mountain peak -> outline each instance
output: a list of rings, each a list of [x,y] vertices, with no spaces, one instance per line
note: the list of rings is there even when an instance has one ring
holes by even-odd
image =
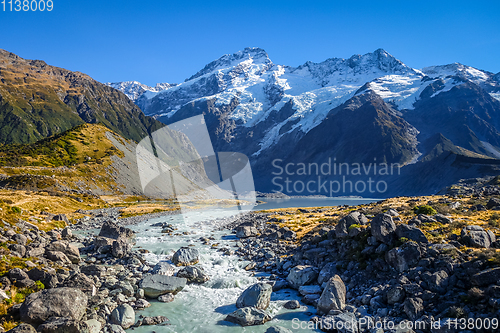
[[[272,61],[270,60],[266,51],[260,48],[256,47],[249,47],[232,54],[226,54],[222,56],[218,59],[212,62],[207,65],[200,71],[186,80],[187,81],[191,80],[212,72],[216,70],[221,69],[227,68],[235,66],[244,61],[250,60],[254,63],[268,64],[272,64]]]

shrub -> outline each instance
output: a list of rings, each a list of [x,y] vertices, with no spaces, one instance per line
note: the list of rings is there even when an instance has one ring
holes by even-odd
[[[428,205],[420,205],[422,206],[418,206],[413,209],[415,214],[418,214],[433,215],[437,214],[436,210],[432,207]]]
[[[19,214],[21,214],[22,210],[21,208],[14,206],[12,207],[11,208],[11,209],[14,213]]]

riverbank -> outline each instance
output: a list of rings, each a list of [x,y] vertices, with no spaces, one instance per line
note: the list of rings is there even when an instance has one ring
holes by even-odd
[[[187,216],[180,216],[177,211],[159,212],[149,215],[120,218],[122,207],[78,211],[83,216],[67,229],[44,231],[26,221],[12,226],[4,225],[1,231],[5,246],[4,261],[11,264],[3,272],[2,288],[6,294],[3,302],[10,312],[4,314],[3,325],[7,328],[15,324],[25,297],[32,293],[42,293],[39,280],[45,289],[76,288],[85,294],[89,292],[85,314],[77,320],[78,325],[98,325],[108,331],[119,331],[110,316],[115,309],[131,315],[127,306],[157,319],[146,319],[145,323],[158,323],[160,314],[170,316],[174,331],[211,325],[222,332],[238,329],[223,319],[237,311],[236,301],[243,291],[259,282],[270,286],[270,303],[263,316],[271,321],[263,327],[278,323],[292,329],[293,317],[323,327],[326,332],[329,323],[337,321],[387,320],[394,323],[421,322],[428,326],[420,331],[430,331],[430,322],[449,322],[450,318],[487,320],[499,315],[500,296],[496,278],[500,261],[497,242],[500,200],[489,192],[464,196],[401,197],[355,206],[304,208],[285,208],[262,212],[254,212],[236,218],[202,214],[194,210]],[[166,293],[165,300],[180,299],[162,306],[157,300],[146,300],[140,291],[143,278],[155,272],[168,278],[176,287]],[[176,251],[183,247],[199,251],[199,263],[188,269],[172,266]],[[195,309],[201,318],[211,312],[216,319],[183,322],[183,314]],[[106,224],[116,225],[118,236],[93,237]],[[288,301],[300,299],[303,307],[293,311],[284,307]],[[128,240],[130,233],[124,224],[136,232],[135,249]],[[173,282],[184,284],[180,293],[173,297],[179,286]],[[149,304],[154,304],[150,309],[140,310]],[[217,295],[217,301],[211,300],[211,295]],[[67,322],[51,326],[75,324]],[[188,278],[200,283],[188,283]],[[84,231],[93,233],[83,237]]]

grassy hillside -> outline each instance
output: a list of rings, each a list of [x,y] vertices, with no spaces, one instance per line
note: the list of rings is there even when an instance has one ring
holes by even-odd
[[[26,60],[6,51],[0,49],[0,143],[32,143],[49,136],[57,134],[84,123],[100,123],[126,138],[139,141],[151,132],[163,126],[160,122],[148,117],[122,93],[98,82],[84,74],[47,65],[44,61]]]

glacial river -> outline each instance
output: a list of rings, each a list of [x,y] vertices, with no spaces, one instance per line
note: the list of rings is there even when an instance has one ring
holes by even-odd
[[[129,227],[138,233],[136,246],[149,250],[146,259],[151,263],[169,259],[174,252],[183,246],[193,245],[199,250],[201,257],[199,264],[210,276],[210,280],[202,285],[188,285],[177,295],[172,303],[162,303],[155,300],[150,300],[152,307],[136,312],[136,321],[139,315],[150,316],[162,315],[169,318],[170,326],[145,326],[133,329],[134,332],[143,333],[159,332],[194,333],[264,333],[269,326],[278,325],[288,328],[295,332],[315,332],[317,331],[296,329],[293,319],[307,321],[315,312],[314,307],[302,305],[300,309],[293,310],[283,309],[282,304],[289,300],[300,300],[300,295],[294,290],[286,289],[273,293],[270,307],[266,310],[271,313],[273,320],[263,325],[243,327],[224,321],[226,315],[236,310],[235,302],[244,289],[259,281],[258,277],[266,275],[243,270],[249,261],[242,261],[238,256],[227,256],[200,242],[199,237],[215,237],[218,248],[229,247],[235,250],[237,238],[226,231],[215,231],[214,224],[208,221],[227,216],[228,212],[222,209],[209,211],[194,211],[181,215],[167,216],[146,221]],[[365,199],[300,199],[268,199],[266,204],[257,205],[254,210],[294,207],[332,206],[349,204],[354,205],[376,201]],[[174,237],[161,233],[162,228],[150,226],[158,222],[168,222],[178,229]]]

